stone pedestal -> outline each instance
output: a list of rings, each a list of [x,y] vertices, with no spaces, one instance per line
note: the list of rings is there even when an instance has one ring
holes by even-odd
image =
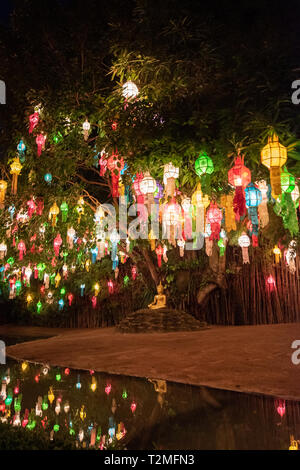
[[[120,332],[127,333],[137,333],[160,332],[191,331],[195,331],[208,328],[206,323],[201,323],[189,314],[183,311],[166,308],[160,309],[143,309],[127,314],[125,318],[121,320],[117,328]]]

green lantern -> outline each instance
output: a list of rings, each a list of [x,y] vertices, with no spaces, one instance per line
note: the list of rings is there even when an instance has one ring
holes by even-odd
[[[19,295],[21,291],[22,285],[21,281],[19,280],[18,279],[15,283],[16,295]]]
[[[68,208],[69,210],[68,204],[64,201],[60,206],[60,210],[62,214],[62,222],[66,222],[67,221],[68,213]]]
[[[40,313],[42,309],[42,305],[41,301],[39,301],[36,306],[37,308],[37,313],[39,314]]]
[[[287,193],[291,193],[295,188],[295,178],[292,174],[288,172],[286,168],[285,167],[283,171],[281,174],[281,186],[282,192]]]
[[[209,175],[213,173],[214,169],[214,167],[212,159],[208,156],[206,152],[201,152],[195,163],[195,171],[197,175],[201,177],[203,175],[207,174]]]

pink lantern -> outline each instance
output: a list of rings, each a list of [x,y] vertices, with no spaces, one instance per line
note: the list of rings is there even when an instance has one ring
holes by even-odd
[[[31,200],[27,201],[28,211],[28,216],[30,219],[35,212],[37,207],[37,206],[33,198]]]
[[[23,255],[26,254],[26,246],[24,241],[22,239],[18,244],[19,256],[19,260],[23,260]]]
[[[244,156],[238,155],[234,161],[234,165],[228,172],[228,183],[235,187],[235,194],[233,202],[234,204],[234,211],[236,215],[236,220],[239,221],[241,216],[242,217],[246,215],[246,209],[244,189],[251,181],[251,172],[244,164]]]
[[[38,148],[37,149],[37,155],[40,156],[42,151],[43,150],[45,146],[46,136],[43,134],[38,134],[36,138],[36,143]]]
[[[44,206],[44,202],[42,198],[41,198],[39,199],[38,199],[37,203],[36,214],[41,216],[43,212]]]
[[[97,297],[95,296],[93,296],[91,300],[92,302],[92,307],[95,309],[97,305]]]
[[[29,116],[29,133],[32,133],[34,129],[37,125],[39,121],[39,113],[37,112],[35,112]]]
[[[54,247],[55,256],[58,257],[59,255],[60,246],[62,245],[62,239],[60,234],[58,233],[53,243]]]
[[[131,408],[132,413],[134,413],[136,411],[137,405],[134,401],[131,403],[130,409]]]
[[[270,292],[271,290],[271,292],[275,290],[276,283],[275,280],[271,274],[270,274],[267,279],[267,286],[269,290]]]
[[[105,151],[102,151],[101,154],[101,156],[99,160],[100,171],[100,175],[102,178],[105,174],[107,169],[107,160]]]
[[[105,388],[105,392],[108,396],[111,392],[112,387],[111,384],[107,384]]]
[[[286,412],[286,407],[285,400],[283,400],[279,399],[281,400],[275,400],[275,407],[277,412],[280,416],[282,418]]]
[[[210,206],[207,212],[207,221],[210,225],[211,231],[210,240],[219,240],[220,229],[221,227],[221,222],[223,217],[222,210],[219,209],[216,203],[211,202]]]

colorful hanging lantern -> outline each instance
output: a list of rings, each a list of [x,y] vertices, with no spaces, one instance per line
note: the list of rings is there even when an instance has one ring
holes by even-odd
[[[107,167],[111,173],[112,181],[112,197],[118,197],[119,195],[119,180],[121,171],[124,167],[124,162],[123,158],[119,158],[119,156],[117,152],[115,152],[108,158],[107,163]]]
[[[58,233],[56,237],[55,238],[53,243],[55,256],[58,257],[59,255],[60,246],[62,245],[62,239],[60,234]]]
[[[28,211],[27,210],[28,216],[30,219],[36,211],[37,206],[33,198],[31,200],[27,201]]]
[[[295,188],[295,178],[292,174],[288,172],[286,168],[281,172],[281,189],[283,193],[291,193]]]
[[[258,229],[259,225],[257,209],[258,205],[262,202],[262,196],[261,192],[253,183],[249,183],[245,189],[245,195],[246,205],[248,209],[248,213],[252,224],[252,229],[251,233],[252,237],[252,242],[253,246],[258,246]]]
[[[46,183],[51,184],[52,180],[52,175],[51,173],[47,173],[44,175],[44,179]]]
[[[26,253],[26,246],[24,241],[23,240],[20,240],[19,244],[18,242],[19,258],[20,261],[23,260],[24,253],[25,255]]]
[[[183,234],[185,239],[187,240],[192,238],[192,215],[193,209],[190,198],[186,196],[184,196],[182,200],[181,205],[183,212]],[[203,218],[204,220],[204,215]]]
[[[112,280],[110,280],[107,282],[107,286],[108,288],[109,294],[113,294],[114,290],[114,285]]]
[[[275,255],[275,261],[277,265],[280,261],[282,255],[281,252],[280,248],[276,245],[275,246],[273,250],[273,254]]]
[[[91,126],[88,120],[89,119],[86,119],[82,126],[83,130],[84,140],[87,141],[88,139],[90,128]]]
[[[216,203],[211,202],[211,203],[206,215],[207,221],[210,225],[211,231],[210,240],[219,240],[220,235],[221,223],[223,216],[222,212],[218,207]]]
[[[42,309],[42,305],[41,301],[38,301],[37,306],[36,304],[37,310],[38,315],[40,313]]]
[[[294,189],[291,193],[292,199],[295,205],[296,210],[299,205],[299,198],[300,194],[299,192],[299,188],[297,184],[295,184],[295,188]]]
[[[151,207],[154,203],[154,194],[157,188],[156,182],[154,178],[150,176],[152,175],[147,171],[144,176],[142,180],[140,182],[140,190],[142,194],[147,196],[148,213],[150,216],[151,212]]]
[[[72,227],[67,230],[67,241],[69,249],[73,249],[74,238],[75,238],[76,233],[74,228]]]
[[[22,166],[18,157],[16,158],[14,158],[10,166],[10,172],[13,176],[12,179],[12,194],[15,195],[17,194],[17,186],[18,176],[20,175],[22,168]]]
[[[37,112],[35,112],[29,116],[29,133],[32,133],[34,129],[37,125],[39,121],[39,113]]]
[[[6,255],[7,251],[7,246],[5,242],[1,242],[3,243],[0,243],[0,260],[3,260]]]
[[[175,184],[176,180],[179,176],[179,168],[176,168],[171,162],[165,165],[164,166],[164,181],[166,198],[171,197],[173,197],[175,193]]]
[[[225,227],[227,232],[234,231],[236,230],[236,225],[234,209],[233,196],[232,194],[229,194],[225,195],[221,195],[221,202],[220,200],[221,205],[225,210]]]
[[[238,155],[234,161],[234,165],[228,172],[228,181],[235,189],[235,195],[233,201],[235,215],[237,222],[246,215],[245,197],[243,189],[251,182],[251,173],[249,169],[244,165],[244,156]]]
[[[179,240],[177,240],[177,244],[179,248],[180,256],[181,257],[185,256],[184,255],[185,240],[183,239]]]
[[[261,163],[265,166],[270,170],[270,177],[272,192],[273,197],[276,199],[281,193],[281,167],[286,163],[287,159],[287,149],[280,143],[277,135],[273,133],[273,137],[268,137],[268,144],[262,149],[261,154]]]
[[[62,222],[66,222],[67,221],[68,213],[68,209],[69,209],[68,205],[64,200],[60,206],[60,210],[62,214]]]
[[[297,253],[296,249],[297,245],[297,242],[294,240],[292,240],[289,244],[288,248],[285,254],[285,258],[289,268],[289,272],[290,270],[291,274],[295,274],[296,272],[296,264],[295,262]]]
[[[4,206],[5,197],[7,189],[7,182],[3,180],[0,180],[0,208],[3,208]]]
[[[180,229],[179,225],[181,212],[181,207],[176,201],[174,197],[170,202],[165,204],[163,210],[163,220],[164,228],[166,231],[166,235],[170,243],[174,246],[176,246],[176,242],[175,239],[182,235],[178,233]]]
[[[59,215],[59,208],[56,203],[55,201],[54,203],[51,207],[49,211],[49,220],[53,221],[52,222],[52,227],[56,226],[57,218],[58,213]]]
[[[206,152],[201,152],[199,156],[195,162],[195,170],[196,174],[200,177],[206,174],[210,175],[211,174],[213,173],[214,169],[214,167],[212,159],[208,156]]]
[[[207,207],[208,207],[210,203],[209,198],[207,195],[203,195],[201,188],[201,184],[199,182],[196,189],[192,195],[192,201],[191,199],[192,204],[195,208],[196,214],[196,221],[197,225],[196,230],[197,233],[204,233],[205,227],[205,211]]]
[[[267,287],[270,292],[274,291],[275,289],[275,284],[276,286],[275,280],[271,274],[270,274],[267,279]]]
[[[138,97],[139,92],[138,88],[135,84],[135,83],[130,80],[123,84],[122,89],[122,93],[123,97],[127,100],[134,99],[137,95]]]
[[[42,150],[44,150],[45,146],[45,144],[47,136],[43,134],[38,134],[36,138],[37,150],[37,154],[39,158],[41,155]]]
[[[249,258],[248,248],[250,245],[250,239],[246,233],[244,231],[240,237],[239,236],[238,242],[240,246],[242,249],[243,264],[248,264],[250,263]]]
[[[135,282],[137,275],[137,268],[136,266],[132,266],[131,271],[132,278]]]
[[[269,222],[268,205],[268,193],[269,189],[268,185],[265,180],[260,180],[256,182],[256,184],[260,191],[262,196],[262,200],[258,207],[259,220],[261,228],[263,228],[267,226]]]

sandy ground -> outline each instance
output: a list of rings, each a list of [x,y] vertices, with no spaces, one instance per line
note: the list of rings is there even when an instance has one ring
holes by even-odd
[[[213,327],[208,330],[193,332],[142,334],[120,334],[115,328],[99,329],[64,330],[43,328],[0,326],[0,336],[40,336],[59,335],[52,338],[33,341],[8,347],[7,354],[12,357],[55,365],[142,377],[160,378],[172,381],[238,391],[261,393],[280,397],[300,400],[300,366],[293,365],[291,358],[292,352],[291,345],[294,340],[300,340],[300,324],[282,324],[274,325],[227,327]]]

